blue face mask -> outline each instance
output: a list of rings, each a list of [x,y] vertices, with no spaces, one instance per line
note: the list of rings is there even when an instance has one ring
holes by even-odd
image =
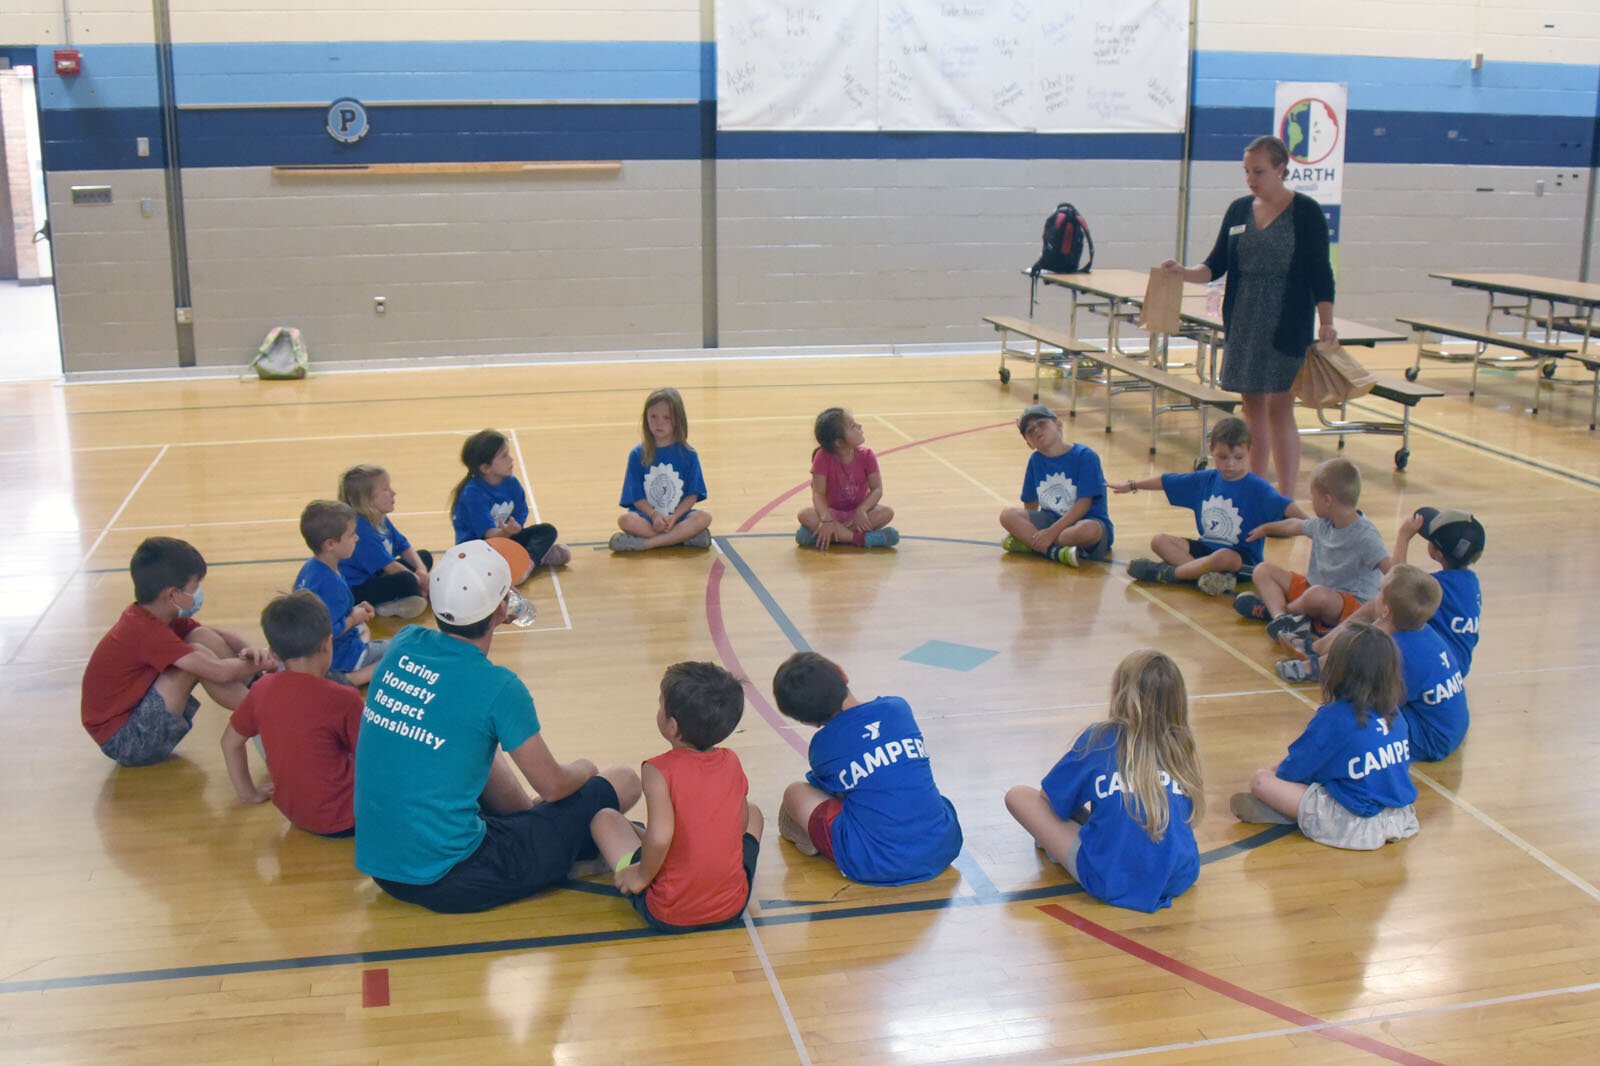
[[[199,611],[203,604],[204,600],[203,589],[197,587],[193,595],[193,603],[187,608],[180,608],[177,615],[181,618],[189,618],[195,615]]]

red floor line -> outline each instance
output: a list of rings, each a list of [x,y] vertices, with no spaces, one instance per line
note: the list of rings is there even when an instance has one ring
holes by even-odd
[[[367,1008],[388,1006],[390,1001],[389,972],[387,968],[366,970],[362,972],[362,1005]]]
[[[749,679],[732,645],[725,626],[720,595],[722,580],[727,568],[726,563],[719,557],[711,567],[706,588],[706,614],[711,637],[724,666],[743,682],[748,701],[766,722],[803,757],[807,756],[809,746],[767,700],[759,688]]]
[[[1057,904],[1045,904],[1038,907],[1040,911],[1120,951],[1243,1004],[1298,1026],[1330,1026],[1325,1020],[1272,999],[1182,962],[1115,932]],[[1437,1061],[1390,1045],[1356,1032],[1335,1026],[1308,1030],[1322,1037],[1340,1042],[1405,1066],[1442,1066]]]

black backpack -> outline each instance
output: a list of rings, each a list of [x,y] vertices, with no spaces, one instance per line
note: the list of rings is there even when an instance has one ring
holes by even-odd
[[[1042,270],[1059,273],[1087,272],[1092,269],[1094,253],[1093,241],[1085,219],[1071,203],[1060,203],[1044,223],[1042,254],[1029,271],[1036,279]],[[1084,262],[1084,252],[1087,247],[1088,259]]]

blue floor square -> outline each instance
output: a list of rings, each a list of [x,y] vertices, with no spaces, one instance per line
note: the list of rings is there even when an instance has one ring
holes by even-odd
[[[958,671],[968,671],[982,664],[997,655],[997,651],[933,639],[917,647],[900,657],[905,661]]]

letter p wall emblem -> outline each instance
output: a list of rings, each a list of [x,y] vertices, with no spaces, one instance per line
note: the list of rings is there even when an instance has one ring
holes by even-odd
[[[327,133],[336,141],[347,144],[353,144],[363,139],[371,129],[366,110],[360,102],[352,98],[342,98],[332,103],[327,111],[326,126]]]

